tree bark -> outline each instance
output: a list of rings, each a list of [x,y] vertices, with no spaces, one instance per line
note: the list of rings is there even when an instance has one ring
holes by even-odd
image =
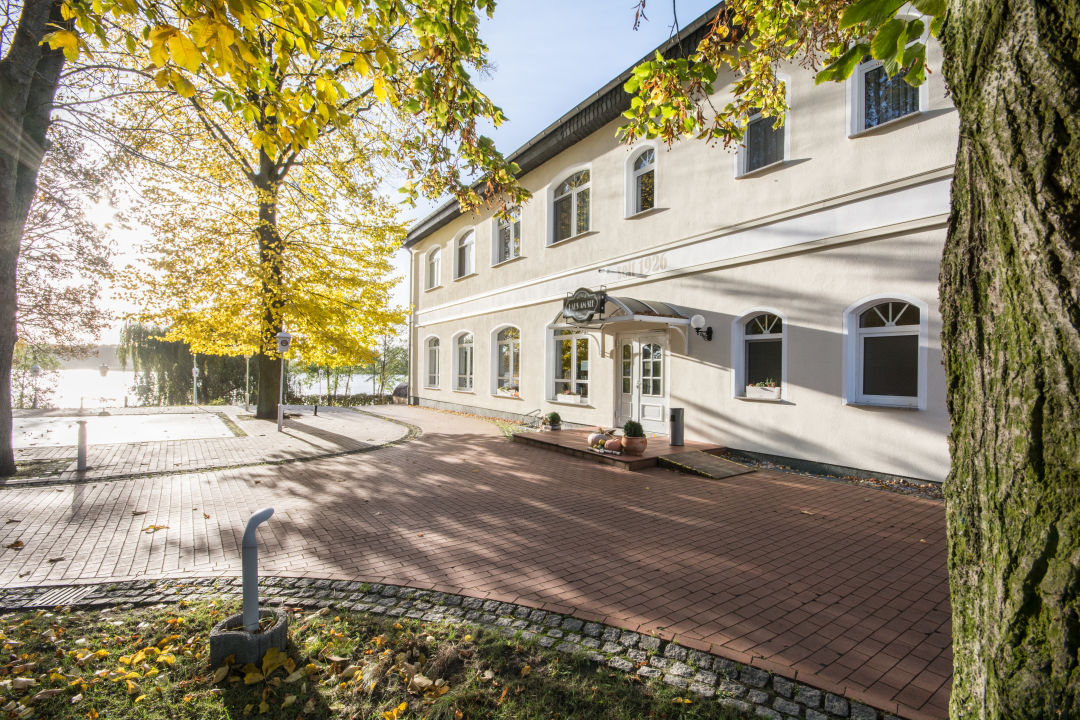
[[[8,54],[0,60],[0,142],[0,476],[11,476],[16,472],[12,442],[12,413],[11,374],[14,345],[17,339],[17,297],[16,288],[19,251],[28,213],[37,188],[37,175],[46,147],[46,138],[54,99],[64,59],[62,53],[40,45],[41,38],[49,31],[49,25],[60,26],[64,24],[60,12],[61,3],[55,0],[25,0]]]
[[[948,385],[953,466],[945,486],[955,659],[950,713],[953,718],[1080,718],[1080,340],[1080,12],[1074,0],[951,0],[943,37],[944,68],[960,117],[960,137],[953,188],[951,218],[941,272],[942,342]]]
[[[264,152],[260,152],[260,171],[255,183],[259,206],[258,225],[257,232],[262,273],[260,299],[263,304],[263,315],[261,331],[261,346],[257,359],[259,373],[256,418],[276,419],[281,377],[281,358],[276,352],[276,336],[283,328],[282,315],[283,301],[282,286],[284,274],[283,242],[277,228],[277,177],[278,169]]]

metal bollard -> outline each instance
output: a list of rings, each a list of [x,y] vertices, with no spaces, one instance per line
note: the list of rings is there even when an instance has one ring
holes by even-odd
[[[77,462],[77,471],[84,472],[87,468],[87,420],[78,420],[78,439]]]
[[[314,406],[314,411],[313,415],[316,416],[318,415],[318,406],[316,403]]]
[[[242,542],[242,588],[243,598],[242,619],[245,631],[255,632],[259,626],[258,591],[258,548],[256,538],[256,527],[270,518],[274,512],[274,508],[265,508],[252,515],[246,526]]]

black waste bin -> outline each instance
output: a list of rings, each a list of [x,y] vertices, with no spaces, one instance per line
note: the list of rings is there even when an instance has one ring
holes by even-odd
[[[684,408],[674,408],[670,408],[669,429],[669,445],[674,446],[680,446],[684,445]]]

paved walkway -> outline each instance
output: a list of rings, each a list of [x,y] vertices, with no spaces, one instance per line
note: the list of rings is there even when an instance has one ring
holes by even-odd
[[[39,476],[0,481],[0,485],[38,484],[42,481],[97,479],[222,468],[271,462],[282,462],[366,451],[397,440],[408,434],[408,427],[386,422],[347,408],[320,407],[316,417],[311,406],[287,406],[287,412],[295,417],[286,418],[282,433],[277,433],[276,420],[260,420],[240,407],[191,406],[187,407],[109,409],[109,417],[103,418],[88,410],[84,416],[90,421],[90,433],[95,420],[104,425],[112,417],[128,422],[147,416],[177,415],[189,432],[198,434],[191,417],[194,413],[205,415],[208,433],[200,439],[166,440],[135,442],[102,442],[101,437],[90,437],[87,453],[87,471],[78,473],[75,444],[60,446],[16,447],[16,462],[41,461],[48,463]],[[66,426],[78,411],[18,411],[15,423],[17,433],[20,425],[38,424],[47,419]],[[72,430],[69,434],[74,444],[77,434]],[[123,432],[118,424],[112,432]]]
[[[466,417],[406,407],[385,407],[378,411],[424,428],[422,437],[372,453],[299,463],[163,476],[151,479],[0,491],[0,548],[19,539],[23,550],[0,550],[0,583],[20,585],[144,577],[237,574],[242,525],[252,511],[271,504],[278,512],[260,531],[262,569],[268,573],[392,583],[512,602],[660,635],[912,718],[946,717],[951,665],[943,506],[938,502],[765,470],[722,480],[706,480],[659,469],[634,474],[506,441],[492,424]],[[150,525],[168,526],[155,532],[142,532]]]

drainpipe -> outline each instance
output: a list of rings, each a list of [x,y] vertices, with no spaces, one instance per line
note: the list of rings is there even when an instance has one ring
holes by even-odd
[[[265,508],[252,515],[246,526],[242,542],[242,589],[243,601],[242,618],[244,627],[247,632],[255,632],[259,626],[258,593],[258,572],[257,563],[258,549],[256,537],[257,526],[270,518],[274,512],[274,508]]]

